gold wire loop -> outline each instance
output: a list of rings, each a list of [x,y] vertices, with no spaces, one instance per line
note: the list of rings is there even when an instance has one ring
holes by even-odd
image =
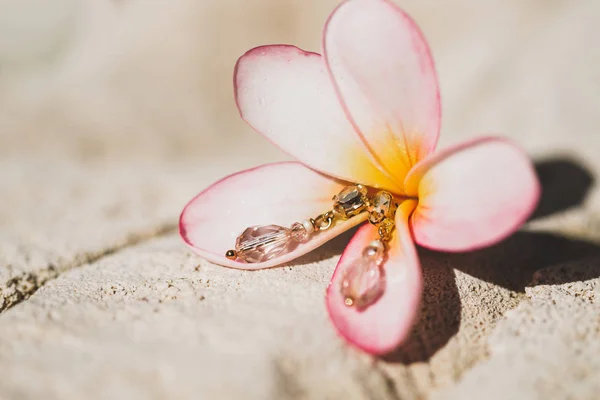
[[[380,237],[380,238],[383,242],[387,242],[392,239],[391,238],[392,232],[395,226],[394,221],[388,218],[386,218],[379,224],[378,229],[378,233]]]
[[[334,215],[333,211],[329,211],[325,213],[318,216],[313,220],[311,221],[315,227],[316,230],[320,231],[329,229],[332,225],[333,223]]]

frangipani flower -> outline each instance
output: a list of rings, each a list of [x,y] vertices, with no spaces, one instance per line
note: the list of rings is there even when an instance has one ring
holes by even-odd
[[[224,257],[242,231],[252,226],[273,224],[288,226],[307,219],[331,209],[332,197],[349,185],[360,183],[373,192],[379,189],[392,194],[398,207],[392,218],[395,228],[385,244],[386,255],[378,261],[386,288],[364,307],[351,307],[341,288],[343,280],[369,244],[380,237],[376,226],[367,223],[358,230],[341,256],[326,293],[326,302],[329,315],[339,334],[356,347],[373,354],[384,354],[396,348],[408,335],[418,310],[422,291],[421,273],[415,243],[430,249],[453,252],[474,250],[498,242],[515,231],[533,211],[539,196],[539,185],[532,164],[524,152],[508,140],[496,137],[483,137],[434,153],[440,127],[440,101],[437,79],[428,45],[414,21],[389,0],[350,0],[341,4],[330,17],[324,31],[322,56],[288,45],[263,46],[251,50],[240,58],[235,69],[235,95],[242,119],[298,161],[264,165],[226,177],[199,194],[184,208],[180,221],[180,233],[185,242],[201,257],[223,266],[244,269],[270,268],[288,262],[314,249],[341,233],[366,221],[370,214],[365,211],[349,218],[333,221],[332,226],[265,261],[251,262]]]

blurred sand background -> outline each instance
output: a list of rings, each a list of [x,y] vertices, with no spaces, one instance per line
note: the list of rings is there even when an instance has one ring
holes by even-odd
[[[269,43],[292,43],[309,50],[320,51],[321,26],[338,1],[290,0],[225,1],[209,0],[140,1],[2,0],[0,13],[1,109],[2,124],[1,149],[3,156],[35,155],[60,157],[64,155],[84,160],[108,157],[168,159],[206,157],[255,146],[268,160],[278,155],[240,121],[232,97],[232,69],[237,58],[251,47]],[[526,1],[402,1],[402,5],[419,23],[430,42],[439,72],[444,106],[442,145],[486,131],[508,133],[530,148],[541,134],[557,149],[573,144],[573,136],[591,135],[598,124],[597,106],[599,99],[595,17],[598,10],[595,1],[530,0]],[[572,135],[557,135],[568,130]]]
[[[374,361],[343,346],[327,321],[321,296],[344,243],[329,246],[304,265],[249,274],[215,267],[188,254],[175,233],[176,218],[186,201],[218,177],[248,166],[288,158],[240,121],[233,99],[232,74],[236,59],[251,47],[271,43],[290,43],[319,52],[322,26],[338,0],[0,0],[0,338],[0,399],[119,398],[380,398],[593,399],[600,390],[600,314],[598,310],[600,263],[600,191],[593,185],[600,168],[600,53],[599,2],[594,0],[396,1],[416,19],[430,43],[439,74],[443,107],[441,147],[484,133],[500,133],[515,139],[535,158],[546,191],[541,208],[525,230],[498,247],[471,255],[424,255],[426,286],[422,320],[409,344],[392,359]]]

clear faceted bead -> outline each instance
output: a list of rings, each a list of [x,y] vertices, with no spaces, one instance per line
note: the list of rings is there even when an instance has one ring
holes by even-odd
[[[265,262],[287,251],[289,245],[292,238],[291,229],[276,225],[267,225],[265,226],[255,226],[247,228],[237,239],[235,249],[237,256],[249,263]]]
[[[361,185],[356,185],[352,186],[348,186],[332,199],[335,201],[334,210],[343,217],[348,218],[357,215],[365,209],[367,205],[367,189]]]
[[[308,239],[309,235],[308,231],[302,223],[296,222],[291,227],[291,235],[294,240],[300,242],[304,242]]]
[[[382,221],[386,218],[393,218],[395,210],[395,206],[392,195],[390,193],[383,191],[378,191],[373,197],[369,209],[369,221],[374,224],[380,223]]]
[[[383,294],[385,287],[385,278],[382,273],[381,268],[382,256],[372,257],[363,256],[354,261],[345,272],[342,280],[341,289],[341,294],[344,296],[345,304],[349,306],[354,306],[360,309],[364,308],[374,303]]]

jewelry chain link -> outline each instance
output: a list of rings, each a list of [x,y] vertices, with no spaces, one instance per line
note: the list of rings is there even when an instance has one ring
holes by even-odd
[[[313,219],[309,219],[317,232],[326,230],[332,227],[335,219],[337,215],[333,210],[329,210]],[[393,220],[389,218],[384,218],[381,222],[374,224],[378,229],[378,233],[382,242],[386,243],[390,241],[392,237],[393,230],[395,229],[395,224]],[[367,198],[366,205],[370,204],[372,199]]]

